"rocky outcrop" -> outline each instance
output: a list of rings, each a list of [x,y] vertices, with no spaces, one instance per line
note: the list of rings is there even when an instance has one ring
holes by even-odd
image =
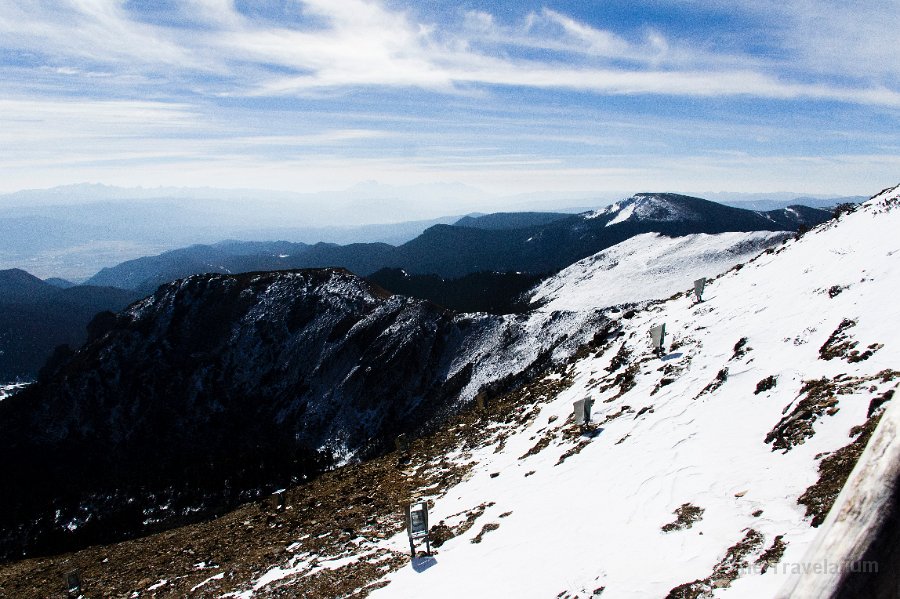
[[[517,375],[568,351],[590,335],[583,316],[575,324],[559,314],[534,318],[454,314],[426,301],[393,296],[341,269],[233,275],[198,275],[163,286],[154,294],[92,328],[93,336],[81,350],[45,369],[41,381],[0,404],[0,454],[9,467],[0,497],[4,553],[61,548],[123,536],[212,513],[267,488],[308,477],[348,461],[384,453],[399,432],[415,434],[437,424],[482,388],[509,386]]]

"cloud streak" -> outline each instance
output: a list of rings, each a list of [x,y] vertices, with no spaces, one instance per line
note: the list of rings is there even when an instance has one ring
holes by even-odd
[[[368,179],[384,177],[395,183],[454,177],[493,188],[552,184],[627,188],[626,179],[687,181],[679,168],[709,180],[761,180],[737,176],[739,160],[756,173],[768,167],[786,182],[799,163],[835,169],[829,181],[861,181],[853,172],[888,172],[896,163],[874,155],[893,152],[900,95],[900,64],[893,56],[891,20],[900,6],[893,0],[873,0],[871,12],[830,0],[747,0],[732,21],[708,32],[656,22],[619,22],[575,10],[579,2],[527,6],[501,14],[493,3],[432,3],[445,8],[430,14],[416,4],[373,0],[298,0],[237,6],[233,0],[184,0],[164,14],[152,3],[79,0],[26,0],[0,3],[0,177],[10,186],[91,178],[123,184],[128,176],[141,183],[248,184],[252,172],[267,174],[278,188],[348,181],[347,172]],[[724,10],[717,0],[671,3],[672,10],[688,5],[713,12]],[[675,153],[721,167],[685,167]],[[828,160],[836,155],[861,156],[860,160]],[[776,161],[770,157],[781,152],[795,159]]]
[[[188,79],[210,75],[194,89],[229,95],[278,96],[362,87],[415,88],[456,94],[469,86],[511,86],[584,91],[597,94],[686,96],[690,97],[753,96],[764,98],[806,98],[891,106],[900,106],[900,93],[882,81],[873,84],[837,85],[829,81],[794,80],[754,57],[723,54],[715,57],[651,30],[635,43],[609,30],[596,28],[550,8],[528,14],[520,24],[499,26],[488,12],[469,12],[456,26],[416,21],[409,13],[390,10],[379,2],[360,0],[302,0],[292,16],[300,23],[311,19],[316,26],[304,28],[282,26],[243,15],[228,0],[192,0],[183,6],[184,19],[194,27],[175,28],[144,22],[118,4],[70,0],[55,3],[52,12],[39,3],[4,3],[0,11],[0,33],[6,48],[42,56],[62,73],[77,77],[82,66],[120,66],[152,76]],[[519,58],[522,48],[543,48],[557,53],[543,60]],[[865,56],[883,56],[874,50]]]

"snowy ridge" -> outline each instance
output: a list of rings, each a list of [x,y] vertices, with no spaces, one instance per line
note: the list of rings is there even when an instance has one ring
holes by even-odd
[[[639,193],[630,198],[584,215],[585,219],[592,219],[613,216],[605,225],[609,226],[628,221],[647,221],[668,222],[698,220],[698,216],[678,203],[671,200],[674,196],[667,194]]]
[[[714,276],[788,238],[788,233],[759,232],[745,233],[736,232],[713,235],[697,234],[680,237],[668,237],[654,233],[641,234],[571,265],[543,282],[535,290],[530,300],[542,311],[570,310],[575,311],[616,305],[622,303],[667,298],[676,290],[689,287],[696,278]]]
[[[0,401],[10,396],[19,390],[27,386],[29,383],[14,383],[8,384],[0,385]]]
[[[622,320],[619,338],[571,366],[572,385],[540,407],[530,424],[510,432],[503,442],[447,457],[476,463],[468,480],[434,495],[433,524],[487,503],[474,527],[442,545],[431,562],[394,571],[372,597],[556,597],[680,597],[689,584],[713,597],[772,598],[799,566],[817,533],[799,500],[819,479],[818,469],[832,453],[853,443],[861,425],[871,424],[900,382],[900,310],[893,298],[900,285],[900,216],[896,189],[871,200],[864,207],[713,280],[701,305],[685,293]],[[571,423],[572,401],[593,397],[595,432],[583,436]],[[649,348],[647,330],[661,321],[668,325],[667,353],[660,359]],[[386,543],[400,553],[406,545],[405,532]]]

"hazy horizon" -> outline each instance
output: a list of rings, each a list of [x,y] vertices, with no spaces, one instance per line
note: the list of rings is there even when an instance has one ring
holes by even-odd
[[[351,244],[376,242],[402,245],[435,224],[451,224],[464,215],[503,212],[580,212],[599,208],[631,196],[633,192],[590,193],[540,192],[507,197],[491,196],[478,189],[457,184],[398,187],[369,182],[339,192],[300,193],[204,188],[124,188],[87,184],[0,194],[0,270],[19,267],[41,278],[60,277],[80,283],[104,268],[137,258],[197,244],[213,244],[224,240]],[[705,193],[708,199],[755,210],[773,210],[805,195],[801,192],[768,194],[719,193]],[[831,205],[831,198],[813,199],[808,196],[799,202],[814,206]]]
[[[755,0],[736,6],[710,0],[662,5],[655,0],[592,2],[429,2],[362,0],[245,3],[225,0],[143,3],[86,3],[60,0],[48,3],[3,3],[0,15],[0,192],[93,181],[118,186],[226,187],[321,192],[373,181],[396,186],[457,182],[502,197],[544,190],[589,190],[593,193],[633,190],[677,191],[698,195],[707,190],[852,195],[872,193],[895,182],[900,160],[897,132],[900,103],[900,67],[890,43],[900,4],[879,0],[860,8],[829,0],[789,3]]]

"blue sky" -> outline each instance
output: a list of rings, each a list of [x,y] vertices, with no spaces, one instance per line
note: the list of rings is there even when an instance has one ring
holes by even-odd
[[[0,3],[0,192],[89,181],[126,186],[207,186],[309,191],[347,188],[363,180],[401,186],[456,181],[499,195],[546,191],[785,191],[846,194],[871,194],[900,180],[900,59],[895,48],[900,1],[870,0],[862,4],[820,0],[726,2],[707,0],[512,1],[288,0],[213,0],[159,1],[23,0]]]

